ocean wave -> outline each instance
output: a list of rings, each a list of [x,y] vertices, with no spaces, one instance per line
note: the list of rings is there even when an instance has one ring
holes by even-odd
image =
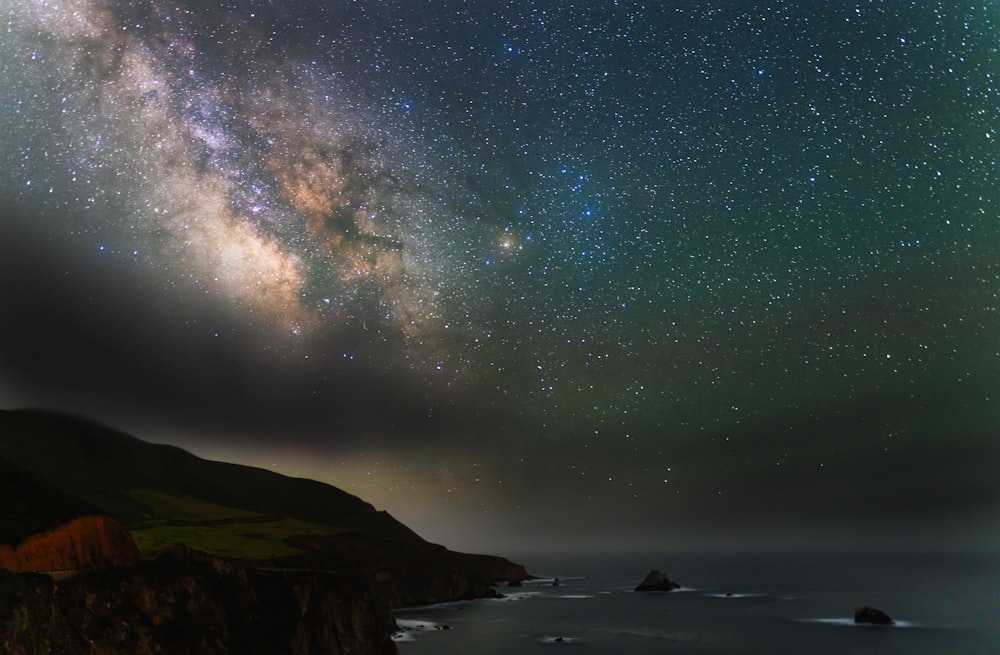
[[[449,630],[450,626],[437,622],[419,619],[396,619],[396,623],[399,630],[392,637],[395,642],[406,641],[413,641],[415,633],[443,630]]]
[[[486,599],[486,602],[516,602],[535,598],[543,595],[542,592],[524,591],[526,592],[507,593],[501,597]]]
[[[681,587],[666,591],[657,590],[651,591],[636,591],[632,588],[624,589],[622,590],[631,593],[636,593],[642,595],[649,595],[653,596],[658,595],[667,595],[685,593],[694,593],[703,591],[699,588],[681,586]]]
[[[893,620],[893,623],[889,625],[876,625],[865,623],[856,623],[852,618],[836,617],[815,617],[811,618],[798,619],[799,622],[832,625],[856,627],[861,628],[873,628],[877,629],[888,628],[909,628],[922,627],[918,624],[910,621]]]
[[[765,595],[767,594],[752,592],[710,592],[702,594],[706,597],[728,599],[766,598],[770,596]]]

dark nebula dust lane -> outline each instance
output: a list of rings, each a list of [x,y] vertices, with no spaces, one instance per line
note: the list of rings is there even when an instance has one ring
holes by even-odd
[[[865,534],[873,524],[923,529],[951,517],[982,537],[997,506],[1000,251],[1000,10],[988,3],[862,1],[832,8],[793,0],[691,3],[437,0],[425,2],[154,2],[146,0],[0,0],[0,404],[79,411],[151,438],[338,484],[444,540],[501,532],[594,536],[594,521],[617,533],[656,534],[680,523],[714,536],[724,526],[796,526],[807,516],[810,530]]]

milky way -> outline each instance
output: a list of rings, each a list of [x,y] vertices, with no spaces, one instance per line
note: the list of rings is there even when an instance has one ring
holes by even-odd
[[[221,452],[309,452],[317,456],[287,472],[319,476],[405,512],[520,517],[541,493],[549,501],[544,516],[605,516],[624,524],[656,512],[675,518],[763,516],[782,498],[790,516],[842,517],[875,493],[874,515],[915,516],[992,505],[1000,495],[989,471],[996,462],[1000,262],[1000,12],[989,3],[888,3],[868,0],[830,9],[802,2],[291,2],[232,3],[0,0],[5,29],[0,44],[0,188],[7,210],[5,223],[3,385],[9,403],[59,406]],[[940,484],[930,489],[917,470],[938,467]]]
[[[68,199],[98,218],[72,229],[88,232],[107,224],[107,213],[126,224],[114,227],[115,250],[154,260],[168,279],[185,278],[195,286],[215,289],[245,311],[263,313],[284,336],[359,318],[357,305],[371,304],[372,329],[398,330],[415,343],[442,318],[440,267],[460,281],[459,265],[451,271],[434,219],[455,230],[455,207],[441,217],[439,206],[453,195],[421,171],[433,153],[389,153],[388,138],[366,123],[381,120],[375,111],[355,110],[336,87],[335,74],[313,74],[310,63],[285,54],[253,26],[253,11],[238,18],[248,21],[247,31],[229,15],[213,16],[214,11],[132,5],[116,13],[101,3],[46,3],[14,3],[10,23],[23,38],[9,41],[10,57],[21,64],[15,114],[25,117],[22,129],[42,142],[22,149],[23,185],[45,188],[61,199],[74,190],[89,190],[99,197]],[[61,180],[33,174],[33,158],[55,156],[66,160]],[[207,54],[200,43],[216,35],[210,46],[239,48],[238,52]],[[51,142],[39,133],[42,119],[57,133]],[[467,246],[452,236],[452,245]]]

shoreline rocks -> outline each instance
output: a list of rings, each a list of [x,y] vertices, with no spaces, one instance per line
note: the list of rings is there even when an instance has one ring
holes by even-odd
[[[255,570],[178,545],[170,548],[160,557],[113,569],[85,572],[69,580],[57,583],[42,574],[0,572],[0,644],[11,653],[77,652],[126,653],[133,655],[155,655],[159,653],[230,655],[237,653],[268,653],[278,655],[309,655],[313,653],[384,655],[399,655],[391,636],[397,627],[388,609],[379,601],[370,587],[347,577],[313,572]]]

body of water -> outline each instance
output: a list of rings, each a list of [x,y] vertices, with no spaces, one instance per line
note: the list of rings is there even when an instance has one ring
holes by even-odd
[[[814,655],[995,655],[1000,652],[1000,557],[980,555],[654,555],[585,556],[530,555],[519,558],[533,574],[550,576],[515,588],[501,588],[506,598],[399,611],[396,619],[405,630],[398,643],[402,655],[460,653],[464,655],[549,653],[556,648],[570,648],[574,653],[629,655],[684,653],[748,655],[775,655],[798,653]],[[646,594],[631,591],[651,568],[657,568],[684,585],[680,591]],[[897,623],[891,627],[854,625],[853,610],[862,604],[885,610]]]

